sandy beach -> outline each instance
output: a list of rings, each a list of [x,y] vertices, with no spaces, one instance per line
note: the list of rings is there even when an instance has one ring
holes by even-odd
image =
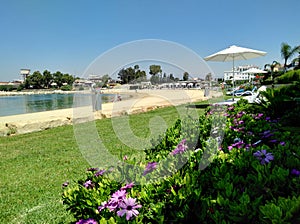
[[[75,119],[83,121],[92,120],[111,117],[126,114],[131,114],[144,112],[162,107],[172,106],[176,106],[181,104],[197,102],[213,97],[221,96],[221,92],[215,92],[211,91],[210,96],[204,98],[204,94],[203,90],[139,90],[138,91],[132,90],[125,90],[119,89],[117,90],[105,90],[104,93],[110,93],[127,94],[131,96],[129,99],[108,103],[102,104],[102,110],[93,112],[92,106],[79,108],[74,107],[69,109],[56,110],[52,111],[40,112],[25,114],[0,117],[0,136],[4,136],[34,132],[64,125],[71,125]]]

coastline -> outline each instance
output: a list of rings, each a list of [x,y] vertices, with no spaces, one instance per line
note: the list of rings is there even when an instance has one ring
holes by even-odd
[[[64,125],[72,125],[73,121],[77,120],[83,122],[105,118],[124,115],[125,114],[132,114],[146,112],[158,108],[170,106],[177,106],[181,104],[196,102],[206,100],[212,97],[216,97],[221,96],[221,93],[211,91],[210,97],[204,97],[204,90],[185,90],[181,89],[177,90],[137,90],[139,91],[123,89],[110,89],[103,91],[103,93],[122,94],[133,96],[125,100],[107,103],[102,104],[102,110],[93,112],[92,107],[78,108],[73,108],[56,110],[24,114],[7,116],[0,117],[0,136],[5,136],[29,133],[32,132],[40,131]]]
[[[70,94],[78,92],[76,91],[70,91],[54,90],[33,90],[31,91],[23,91],[15,92],[0,91],[0,96],[13,96],[26,95],[43,94]]]

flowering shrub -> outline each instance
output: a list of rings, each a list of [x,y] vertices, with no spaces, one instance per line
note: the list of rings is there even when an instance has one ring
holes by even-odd
[[[300,223],[300,189],[300,137],[282,129],[280,122],[277,118],[269,117],[266,112],[253,107],[241,100],[237,104],[227,107],[225,111],[219,107],[212,107],[208,110],[206,115],[200,116],[198,120],[188,120],[177,121],[175,125],[166,131],[166,135],[153,141],[153,146],[145,150],[147,160],[141,161],[140,166],[129,166],[135,162],[126,156],[122,157],[123,162],[112,168],[88,169],[85,179],[80,180],[76,183],[64,184],[63,200],[68,209],[80,223],[227,223]],[[189,127],[187,131],[183,127]]]

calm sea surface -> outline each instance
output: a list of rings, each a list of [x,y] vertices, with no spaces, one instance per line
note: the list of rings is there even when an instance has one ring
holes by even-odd
[[[37,112],[55,110],[60,109],[73,108],[73,102],[74,94],[35,94],[33,95],[29,95],[7,96],[0,96],[0,116],[5,116],[21,114],[32,113]],[[114,99],[115,95],[111,94],[101,94],[103,103],[111,101]]]

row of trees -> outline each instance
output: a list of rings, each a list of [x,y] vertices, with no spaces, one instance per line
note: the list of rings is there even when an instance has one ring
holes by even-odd
[[[121,82],[122,84],[137,83],[135,82],[147,81],[147,76],[145,71],[141,70],[140,71],[139,65],[134,65],[134,67],[130,67],[121,69],[118,74],[118,78]],[[149,68],[149,74],[151,75],[150,80],[152,84],[164,83],[174,81],[179,81],[179,78],[175,78],[173,74],[168,75],[165,73],[162,74],[162,69],[160,65],[150,65]],[[186,72],[184,72],[182,80],[186,82],[189,78],[189,74]]]
[[[33,74],[29,75],[25,80],[23,84],[22,84],[24,88],[29,89],[29,88],[38,89],[47,89],[52,87],[59,88],[66,85],[72,85],[75,80],[75,76],[74,78],[73,76],[68,74],[64,74],[59,71],[52,73],[50,71],[46,70],[42,73],[38,71],[33,72]]]

